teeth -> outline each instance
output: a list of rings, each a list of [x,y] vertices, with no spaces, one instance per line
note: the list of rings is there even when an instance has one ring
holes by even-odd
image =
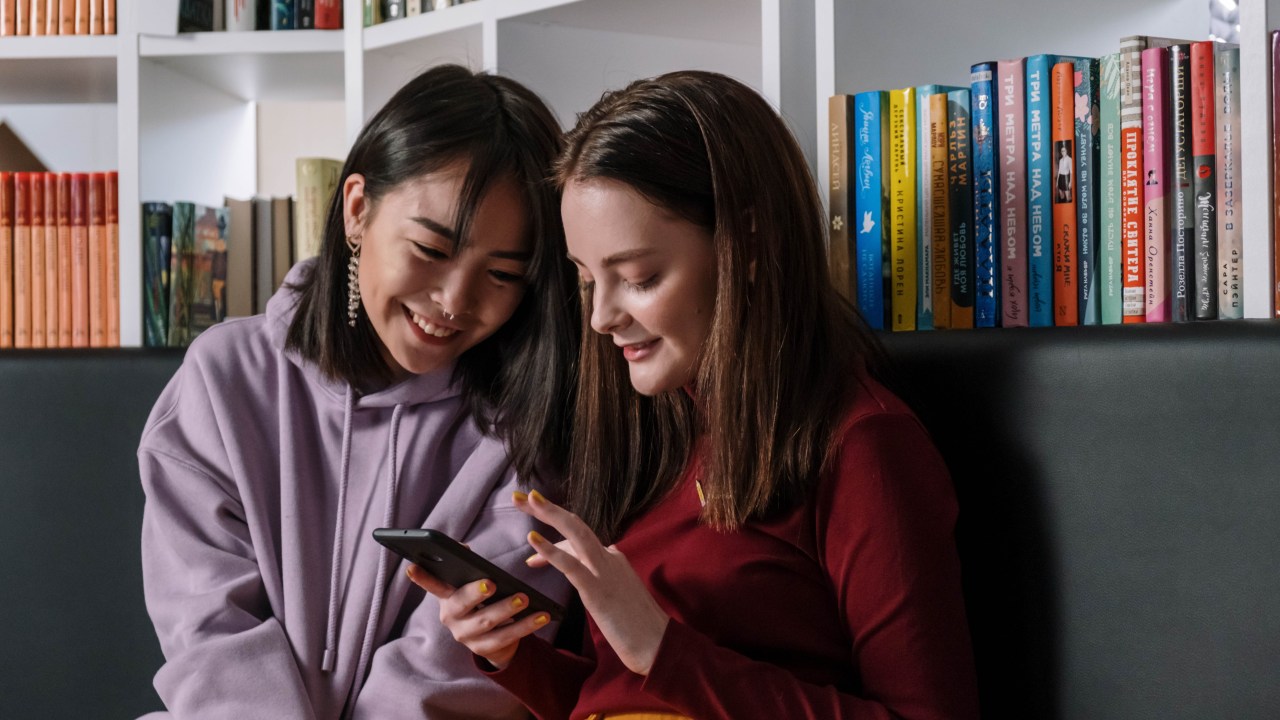
[[[449,337],[458,331],[451,329],[437,326],[411,311],[411,315],[413,322],[427,334],[440,338]]]

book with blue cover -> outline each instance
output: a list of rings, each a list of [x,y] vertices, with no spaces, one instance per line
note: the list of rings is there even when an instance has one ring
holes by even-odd
[[[974,306],[975,328],[998,327],[1001,313],[999,291],[1000,205],[997,177],[998,170],[995,146],[998,138],[994,88],[997,67],[995,62],[984,62],[972,66],[970,96],[971,151],[973,186],[973,207],[974,287],[975,291]]]
[[[947,93],[947,143],[949,200],[950,272],[951,327],[955,329],[974,328],[975,276],[974,254],[972,172],[970,141],[970,89],[958,89]]]
[[[869,326],[874,329],[883,329],[885,324],[884,277],[888,253],[887,249],[888,239],[884,224],[888,193],[888,174],[884,172],[883,164],[887,151],[888,136],[883,124],[888,114],[888,93],[881,91],[857,93],[854,98],[853,146],[854,184],[854,210],[851,214],[855,236],[855,270],[858,308]]]
[[[1099,224],[1098,214],[1100,201],[1098,176],[1100,164],[1099,113],[1099,60],[1091,58],[1082,58],[1074,61],[1075,80],[1074,87],[1074,132],[1076,141],[1078,274],[1078,317],[1080,325],[1095,325],[1100,323],[1101,316],[1098,290]]]

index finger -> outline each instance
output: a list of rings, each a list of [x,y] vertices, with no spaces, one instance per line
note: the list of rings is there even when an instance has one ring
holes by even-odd
[[[519,492],[513,494],[513,498],[518,508],[558,531],[571,546],[573,555],[585,562],[598,558],[605,552],[604,547],[592,530],[575,514],[549,500],[535,489],[527,495]]]

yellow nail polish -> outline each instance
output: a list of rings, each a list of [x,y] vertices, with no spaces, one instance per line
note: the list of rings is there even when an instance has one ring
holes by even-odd
[[[530,531],[528,536],[530,541],[536,544],[541,543],[547,543],[546,539],[542,536],[536,531]]]
[[[511,603],[513,608],[518,609],[522,608],[525,604],[522,598],[517,596],[513,598]]]
[[[528,565],[532,563],[535,559],[539,557],[539,555],[535,554],[527,558],[524,562]]]
[[[547,624],[550,620],[549,615],[541,614],[536,616],[534,620],[534,625],[541,626]]]
[[[482,595],[486,595],[489,594],[489,590],[488,583],[484,581],[482,581],[479,586],[479,589]]]
[[[529,496],[525,493],[520,491],[514,491],[512,495],[514,502],[519,503],[526,502],[529,500]]]
[[[407,577],[411,580],[413,579],[413,569],[411,565],[406,567],[405,573]]]
[[[529,493],[529,497],[534,503],[539,504],[545,504],[549,501],[538,491],[534,490]]]

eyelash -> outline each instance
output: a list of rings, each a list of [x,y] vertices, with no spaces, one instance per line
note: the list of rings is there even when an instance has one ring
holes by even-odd
[[[433,260],[442,260],[450,258],[446,253],[426,245],[415,242],[413,244],[420,253]]]
[[[488,273],[497,281],[504,284],[511,284],[523,282],[525,278],[521,275],[498,270],[492,270]],[[448,260],[450,256],[441,251],[426,245],[414,241],[414,245],[421,254],[432,260]]]
[[[647,279],[636,283],[629,282],[624,280],[624,284],[631,289],[641,292],[647,291],[653,288],[657,284],[658,276],[655,274]]]

